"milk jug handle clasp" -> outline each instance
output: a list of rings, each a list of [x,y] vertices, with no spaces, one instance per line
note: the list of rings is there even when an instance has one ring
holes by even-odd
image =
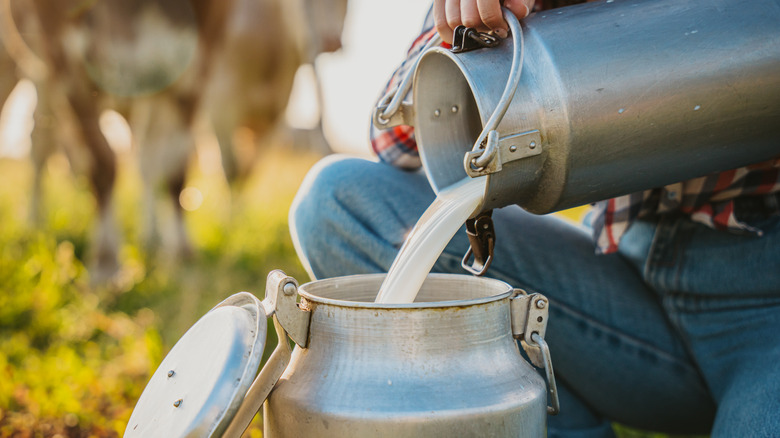
[[[521,76],[524,57],[524,44],[522,28],[516,16],[504,7],[504,18],[508,24],[515,49],[507,83],[493,113],[484,126],[471,151],[466,153],[464,160],[464,167],[467,174],[472,177],[481,176],[493,171],[486,171],[490,163],[495,161],[497,155],[499,140],[497,129],[515,95]],[[496,171],[501,169],[493,169]]]
[[[481,48],[494,47],[501,43],[500,42],[499,38],[489,33],[479,32],[476,29],[467,27],[463,25],[458,25],[453,32],[453,41],[451,51],[454,53],[460,53]]]
[[[535,332],[531,334],[531,338],[535,346],[539,347],[544,363],[544,368],[548,386],[548,392],[550,399],[550,406],[547,407],[547,413],[550,415],[557,415],[560,411],[560,405],[557,388],[548,345],[544,340],[542,336]]]
[[[547,409],[548,415],[557,415],[560,410],[560,405],[550,352],[547,344],[544,340],[548,319],[549,300],[543,295],[538,293],[527,294],[523,289],[515,289],[515,295],[511,298],[510,303],[512,333],[515,338],[519,340],[530,361],[534,366],[544,369],[547,382],[547,386],[550,403]]]
[[[485,274],[493,260],[495,241],[495,233],[491,217],[492,210],[480,213],[477,217],[466,221],[466,231],[470,245],[462,260],[461,265],[468,272],[476,276],[481,276]],[[470,259],[473,254],[473,263],[470,263]]]
[[[293,340],[298,345],[305,348],[308,342],[308,331],[310,319],[310,312],[299,308],[297,304],[297,296],[298,282],[280,270],[273,270],[268,276],[266,287],[266,298],[261,302],[267,317],[272,317],[278,339],[278,343],[275,349],[252,383],[232,421],[222,436],[224,438],[240,438],[264,402],[291,361],[292,351],[289,340]]]

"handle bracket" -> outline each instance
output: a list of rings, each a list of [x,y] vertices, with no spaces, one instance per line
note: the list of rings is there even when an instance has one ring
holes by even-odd
[[[293,277],[286,275],[282,270],[275,270],[268,274],[265,293],[265,298],[262,302],[267,317],[272,315],[276,316],[287,334],[295,343],[303,348],[308,347],[308,335],[311,313],[300,308],[297,302],[298,294],[297,295],[298,283]]]
[[[523,348],[528,355],[530,360],[535,366],[540,367],[544,366],[544,361],[538,348],[532,340],[533,333],[538,333],[541,337],[545,336],[548,317],[548,300],[544,295],[537,293],[528,294],[523,289],[515,289],[515,296],[510,300],[512,333],[515,338],[521,340]]]
[[[465,270],[476,276],[481,276],[485,274],[493,260],[495,241],[495,233],[491,216],[493,211],[491,210],[479,214],[476,218],[466,220],[466,232],[469,240],[470,246],[462,260],[461,265]],[[470,265],[469,261],[473,255],[475,260]]]
[[[401,125],[407,125],[412,126],[414,118],[414,111],[411,103],[402,102],[411,89],[415,70],[425,52],[432,47],[440,45],[442,40],[438,34],[434,34],[421,51],[419,55],[406,72],[397,87],[393,88],[384,96],[380,100],[377,106],[374,110],[372,120],[375,128],[380,129],[387,129],[394,126]],[[402,115],[398,116],[398,111],[402,111]]]
[[[388,129],[393,127],[402,125],[409,126],[414,126],[415,108],[411,103],[406,102],[402,102],[396,111],[391,113],[388,110],[389,104],[380,103],[374,110],[372,116],[372,121],[374,126],[379,129]],[[384,118],[386,113],[390,113],[389,118]]]
[[[489,33],[479,32],[476,29],[467,27],[459,24],[454,30],[453,37],[453,42],[451,50],[454,53],[460,53],[481,48],[490,47],[495,47],[501,42],[497,37]]]
[[[523,349],[534,366],[545,370],[550,400],[550,405],[547,409],[549,415],[556,415],[560,410],[560,405],[549,348],[544,340],[547,325],[549,301],[544,295],[537,293],[528,294],[523,289],[515,289],[515,295],[511,298],[510,302],[512,333],[515,338],[520,340]]]

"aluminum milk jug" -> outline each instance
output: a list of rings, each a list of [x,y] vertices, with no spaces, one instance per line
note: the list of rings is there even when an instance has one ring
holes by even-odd
[[[434,46],[424,52],[414,71],[412,103],[400,104],[406,89],[382,100],[373,120],[378,127],[412,124],[427,177],[436,192],[466,177],[489,176],[481,211],[516,204],[531,212],[541,214],[661,186],[778,157],[780,145],[780,0],[604,0],[534,13],[519,23],[511,13],[504,13],[513,35],[493,47],[468,50],[477,38],[472,32],[454,43],[456,51]]]

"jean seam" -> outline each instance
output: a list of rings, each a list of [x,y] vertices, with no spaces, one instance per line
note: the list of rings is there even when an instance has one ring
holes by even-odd
[[[632,337],[620,331],[591,318],[583,313],[575,311],[574,309],[566,305],[551,299],[550,302],[550,308],[565,313],[571,317],[578,318],[587,323],[590,328],[598,330],[603,333],[617,336],[620,340],[637,348],[641,348],[647,352],[655,355],[671,364],[676,364],[695,374],[699,375],[698,368],[693,364],[686,347],[686,354],[691,362],[687,362],[678,358],[671,354],[653,346],[640,339]]]
[[[643,274],[644,283],[661,295],[675,288],[680,281],[682,263],[680,243],[677,238],[681,224],[679,216],[661,216],[656,226],[656,230],[649,250]]]

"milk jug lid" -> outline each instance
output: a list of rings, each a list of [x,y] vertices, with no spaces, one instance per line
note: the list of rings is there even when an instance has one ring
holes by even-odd
[[[256,374],[260,364],[267,334],[266,317],[263,307],[259,300],[251,294],[243,292],[232,296],[215,307],[194,324],[175,345],[152,376],[137,403],[128,423],[124,437],[164,436],[169,437],[198,436],[220,436],[234,417]]]

